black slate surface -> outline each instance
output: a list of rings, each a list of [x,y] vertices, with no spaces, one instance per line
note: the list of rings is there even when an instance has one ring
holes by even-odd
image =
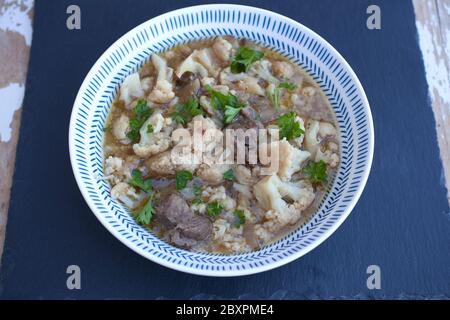
[[[77,91],[89,69],[105,49],[124,33],[147,19],[176,8],[197,4],[193,1],[126,1],[120,0],[86,1],[48,1],[36,0],[33,40],[20,137],[1,273],[0,298],[211,298],[365,298],[369,297],[412,298],[450,297],[450,220],[436,138],[435,125],[429,101],[421,56],[418,46],[413,9],[410,1],[376,1],[382,12],[382,30],[372,31],[366,28],[366,8],[375,1],[243,1],[238,2],[269,9],[295,19],[322,35],[345,57],[360,78],[370,101],[374,119],[376,137],[375,154],[371,176],[361,199],[345,223],[324,243],[301,259],[275,270],[256,275],[227,279],[200,277],[173,271],[146,260],[129,250],[104,229],[87,207],[77,187],[70,168],[67,139],[70,113]],[[70,32],[66,27],[66,7],[71,4],[79,4],[82,15],[82,30]],[[73,264],[81,266],[82,289],[69,291],[66,286],[66,267]],[[369,290],[366,286],[366,267],[373,264],[381,267],[381,290]]]

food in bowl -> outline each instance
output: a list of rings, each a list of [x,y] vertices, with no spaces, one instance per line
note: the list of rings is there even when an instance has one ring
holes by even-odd
[[[339,137],[335,115],[325,95],[315,81],[301,68],[277,53],[246,39],[224,36],[189,42],[152,56],[150,60],[137,72],[126,77],[111,108],[105,129],[104,150],[104,173],[111,186],[111,195],[129,209],[136,221],[170,244],[192,251],[232,254],[256,250],[279,239],[309,219],[317,209],[328,187],[340,162]]]

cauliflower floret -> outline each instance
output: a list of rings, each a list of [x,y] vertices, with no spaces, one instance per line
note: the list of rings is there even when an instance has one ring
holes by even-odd
[[[185,59],[179,66],[176,71],[176,74],[178,78],[182,78],[180,77],[186,72],[190,72],[194,74],[198,74],[202,77],[204,77],[208,76],[208,71],[203,65],[196,61],[194,59],[196,52],[194,52]]]
[[[193,54],[193,58],[206,68],[209,74],[210,75],[215,78],[219,73],[219,69],[220,69],[217,63],[216,58],[211,48],[203,48],[205,49],[198,50],[194,50]]]
[[[305,161],[310,157],[310,153],[308,151],[304,151],[294,147],[284,139],[281,141],[279,141],[279,165],[278,174],[281,179],[285,181],[290,180],[292,175],[296,172],[300,170],[303,163]]]
[[[171,82],[172,81],[173,69],[168,67],[166,61],[154,53],[151,58],[154,65],[158,72],[157,82],[151,93],[150,93],[148,98],[152,101],[158,103],[166,103],[171,101],[175,97],[175,93],[173,91],[173,86]]]
[[[127,136],[127,134],[129,130],[129,117],[124,114],[120,114],[122,115],[115,121],[113,125],[112,132],[115,138],[122,144],[126,145],[130,143],[131,141]]]
[[[266,95],[265,91],[258,82],[257,78],[251,76],[246,73],[241,73],[235,74],[231,72],[230,67],[227,67],[221,71],[219,76],[221,84],[229,86],[231,85],[235,85],[236,89],[244,91],[253,94],[262,96]]]
[[[204,87],[209,85],[210,86],[214,86],[216,84],[216,80],[214,78],[210,77],[205,77],[201,79],[201,85],[204,86]]]
[[[110,181],[112,185],[114,185],[122,181],[127,180],[131,177],[131,171],[139,167],[139,159],[134,156],[129,156],[124,159],[117,157],[113,156],[109,156],[105,161],[104,174],[106,179]],[[145,172],[145,169],[140,171]]]
[[[254,189],[254,192],[259,204],[265,207],[267,211],[264,215],[264,222],[256,225],[254,229],[256,238],[263,244],[272,240],[275,234],[285,226],[297,223],[301,217],[302,211],[309,207],[314,200],[315,196],[311,183],[302,181],[296,183],[282,182],[277,176],[265,177]],[[282,198],[289,198],[295,202],[292,204],[287,204]]]
[[[309,120],[306,126],[305,138],[304,143],[305,143],[305,147],[311,154],[311,158],[316,162],[322,160],[331,167],[333,168],[337,166],[339,162],[338,149],[338,145],[333,142],[329,142],[321,146],[321,140],[326,137],[330,137],[337,138],[337,131],[335,127],[331,124],[327,122],[321,122],[314,120]]]
[[[253,198],[253,196],[252,192],[250,188],[250,186],[237,183],[233,183],[233,187],[236,191],[245,196],[249,199]]]
[[[218,184],[224,181],[224,177],[223,176],[225,172],[231,168],[231,165],[227,164],[214,164],[210,166],[211,165],[205,164],[201,164],[197,172],[197,176],[202,179],[211,184]]]
[[[222,204],[223,205],[225,210],[230,211],[235,209],[236,207],[236,201],[232,198],[226,194],[225,188],[224,186],[212,187],[209,186],[203,190],[202,195],[204,197],[208,198],[208,203],[210,203],[216,201]]]
[[[243,235],[243,227],[241,226],[238,228],[233,225],[225,219],[219,218],[214,221],[213,228],[213,239],[218,243],[226,248],[232,252],[242,252],[251,250],[250,246],[246,242],[245,238]]]
[[[108,176],[116,172],[118,172],[122,170],[124,161],[123,160],[122,158],[117,157],[113,156],[109,156],[105,161],[105,174]]]
[[[171,126],[172,122],[171,118],[165,118],[159,113],[155,113],[144,123],[140,130],[140,135],[141,137],[139,143],[133,145],[133,149],[136,155],[145,158],[162,152],[167,150],[170,146],[171,141],[170,136],[172,128]],[[150,125],[153,129],[150,133],[148,129]]]
[[[144,92],[148,92],[152,89],[153,85],[153,78],[151,77],[146,77],[141,80],[141,86],[144,91]]]
[[[174,164],[172,163],[171,158],[171,151],[166,151],[149,158],[145,163],[145,164],[149,171],[158,175],[174,175],[175,173],[176,168]]]
[[[277,78],[273,76],[271,72],[271,68],[272,66],[270,61],[265,59],[257,61],[252,65],[252,66],[249,71],[249,74],[258,76],[266,81],[270,84],[278,85],[280,82]]]
[[[240,184],[247,185],[253,185],[255,182],[255,180],[250,169],[243,165],[237,165],[234,171],[236,179]]]
[[[241,80],[236,83],[236,87],[241,90],[249,93],[261,96],[265,96],[265,92],[264,90],[259,84],[257,79],[249,76]]]
[[[253,192],[259,204],[262,208],[271,212],[269,215],[275,215],[280,228],[286,225],[295,223],[300,217],[301,211],[311,204],[315,196],[311,185],[305,182],[284,182],[276,175],[263,178],[254,187]],[[294,204],[287,204],[283,198],[288,197],[290,200],[294,201]]]
[[[293,68],[292,64],[286,61],[274,61],[272,64],[272,70],[275,76],[285,79],[289,79],[293,76],[294,72],[294,68]]]
[[[136,98],[142,97],[144,95],[144,91],[142,88],[138,72],[131,74],[125,78],[120,88],[120,99],[124,101],[126,106],[127,106]]]
[[[147,195],[145,192],[141,191],[138,192],[132,187],[128,184],[124,182],[120,182],[111,189],[111,194],[112,198],[119,200],[121,202],[126,206],[131,209],[135,208],[144,200]]]
[[[265,174],[271,175],[276,174],[284,181],[289,181],[294,173],[300,170],[304,161],[305,161],[310,157],[310,153],[297,148],[292,145],[284,138],[280,141],[273,141],[269,144],[265,143],[261,143],[260,148],[260,152],[264,153],[264,149],[266,153],[270,153],[270,167],[265,167]]]
[[[224,62],[228,62],[230,60],[231,56],[232,44],[227,41],[221,37],[218,37],[215,41],[212,47],[213,50],[215,54],[220,60]]]

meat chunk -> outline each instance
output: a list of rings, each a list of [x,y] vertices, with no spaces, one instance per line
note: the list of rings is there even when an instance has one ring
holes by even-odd
[[[168,233],[170,242],[185,247],[190,247],[194,245],[196,241],[200,241],[208,239],[212,232],[212,225],[210,220],[206,217],[195,214],[184,199],[179,194],[171,194],[157,210],[157,218],[166,229],[170,230]]]

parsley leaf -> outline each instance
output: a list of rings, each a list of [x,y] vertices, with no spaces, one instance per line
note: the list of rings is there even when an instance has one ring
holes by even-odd
[[[233,107],[227,105],[225,106],[224,117],[224,122],[227,124],[231,123],[240,111],[242,110],[243,106]]]
[[[212,217],[218,216],[222,211],[224,208],[224,206],[217,201],[214,201],[208,204],[206,210],[207,210],[207,214]]]
[[[144,180],[142,178],[142,174],[140,170],[134,169],[131,174],[131,178],[128,183],[132,186],[140,189],[144,191],[144,192],[148,192],[151,190],[152,184],[150,179]]]
[[[224,179],[229,181],[233,181],[235,177],[234,174],[233,170],[231,169],[227,170],[227,171],[223,173],[223,177]]]
[[[235,227],[239,228],[241,225],[245,224],[246,220],[246,218],[243,210],[235,210],[233,213],[236,219],[235,222]]]
[[[193,97],[189,97],[188,101],[184,104],[179,104],[175,105],[175,111],[170,114],[173,120],[179,124],[184,125],[189,122],[193,118],[198,115],[203,115],[203,110],[200,105],[198,100],[197,99]]]
[[[188,182],[189,181],[193,179],[193,174],[189,171],[185,170],[181,170],[176,173],[176,178],[175,176],[176,184],[176,188],[177,190],[181,190],[185,188]]]
[[[309,162],[308,164],[303,170],[308,176],[310,181],[315,184],[320,183],[327,183],[328,179],[326,167],[326,163],[322,160],[321,160],[317,162]]]
[[[154,130],[153,129],[152,123],[151,125],[150,123],[147,127],[147,133],[153,133]]]
[[[192,187],[194,195],[198,197],[202,195],[202,190],[200,186],[196,185],[195,185]]]
[[[192,205],[193,203],[194,205],[203,203],[202,199],[198,198],[195,198],[191,201]]]
[[[291,91],[295,90],[297,87],[297,85],[293,83],[287,82],[289,81],[285,81],[281,82],[278,86],[278,88],[283,88],[288,90]]]
[[[226,125],[232,122],[240,111],[246,105],[239,103],[237,97],[230,93],[226,95],[218,91],[214,90],[211,86],[207,86],[206,88],[209,93],[211,97],[211,104],[215,109],[220,111],[224,113],[224,121]]]
[[[304,135],[304,130],[301,129],[300,124],[297,120],[296,122],[296,116],[297,116],[295,112],[290,112],[281,116],[277,119],[277,123],[280,129],[280,135],[281,139],[285,137],[288,141],[301,136],[303,133]]]
[[[256,61],[262,59],[264,55],[264,53],[260,51],[255,50],[245,47],[240,47],[237,52],[236,56],[233,59],[230,68],[232,73],[236,73],[247,72],[252,64]]]
[[[129,120],[129,125],[130,129],[128,133],[127,132],[127,137],[133,142],[137,142],[140,137],[139,129],[140,130],[142,126],[152,114],[153,110],[150,108],[145,100],[139,100],[133,110],[134,114],[134,118]]]
[[[153,206],[153,195],[151,195],[148,199],[144,206],[137,212],[136,221],[138,224],[142,225],[146,225],[150,224],[152,218],[154,213],[155,213],[155,209]]]
[[[288,91],[292,91],[296,89],[297,85],[294,84],[287,81],[283,81],[277,86],[273,89],[273,92],[269,93],[269,99],[274,107],[277,109],[280,107],[281,89],[287,89]]]

